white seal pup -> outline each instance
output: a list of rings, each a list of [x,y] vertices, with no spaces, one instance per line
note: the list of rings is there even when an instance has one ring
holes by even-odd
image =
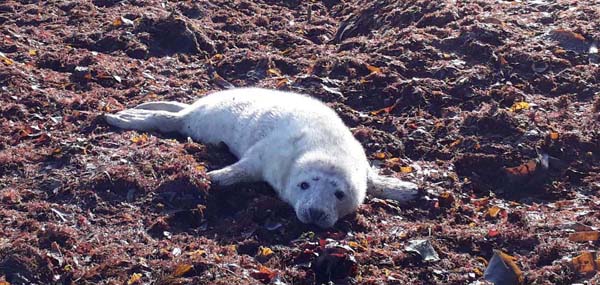
[[[356,210],[363,201],[367,192],[377,197],[405,201],[416,198],[418,192],[415,184],[394,178],[380,176],[370,166],[362,146],[335,112],[323,103],[310,97],[294,93],[256,88],[239,88],[213,93],[201,98],[191,105],[174,102],[151,102],[113,114],[105,114],[106,121],[115,127],[146,131],[177,132],[203,143],[217,144],[223,142],[239,160],[231,165],[208,173],[213,183],[227,185],[241,182],[264,181],[271,185],[282,199],[293,206],[298,219],[304,223],[312,223],[324,228],[332,227],[339,218]]]

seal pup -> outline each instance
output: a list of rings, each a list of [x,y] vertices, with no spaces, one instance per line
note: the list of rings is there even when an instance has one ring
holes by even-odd
[[[312,223],[324,229],[333,226],[338,219],[356,210],[364,200],[367,192],[376,197],[401,201],[406,201],[416,198],[418,193],[416,184],[389,177],[380,176],[369,164],[363,148],[337,114],[329,107],[316,99],[296,93],[256,88],[236,88],[210,94],[199,99],[192,104],[165,101],[144,103],[134,108],[121,111],[115,114],[106,114],[105,119],[110,125],[125,129],[133,129],[143,131],[177,132],[200,142],[211,144],[225,143],[229,149],[239,160],[235,163],[224,168],[208,172],[211,182],[220,185],[229,185],[242,182],[265,181],[272,186],[280,198],[292,206],[298,219],[304,223]]]

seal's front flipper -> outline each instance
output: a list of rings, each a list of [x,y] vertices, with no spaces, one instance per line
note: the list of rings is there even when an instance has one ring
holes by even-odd
[[[212,183],[217,185],[224,186],[232,185],[237,183],[246,182],[255,182],[261,180],[255,172],[257,171],[250,165],[250,161],[246,159],[243,159],[233,164],[220,169],[211,171],[207,173],[210,178]]]
[[[378,174],[373,170],[369,170],[368,180],[367,193],[375,197],[383,199],[389,199],[404,202],[416,199],[419,195],[418,186],[414,183],[403,181],[399,179],[391,177],[386,177]]]
[[[178,112],[184,109],[189,107],[190,105],[182,103],[171,101],[157,101],[153,102],[150,102],[141,104],[135,107],[135,109],[155,110],[159,110],[171,112]]]
[[[131,129],[145,131],[157,130],[163,132],[176,132],[181,129],[183,116],[179,113],[164,111],[137,109],[127,109],[114,114],[104,114],[105,119],[110,125],[125,129]]]

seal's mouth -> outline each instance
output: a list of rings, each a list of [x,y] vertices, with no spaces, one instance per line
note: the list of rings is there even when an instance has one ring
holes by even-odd
[[[331,216],[324,210],[316,208],[304,208],[296,211],[297,218],[302,222],[308,224],[313,224],[318,226],[321,228],[330,228],[335,224],[336,220],[331,218]]]

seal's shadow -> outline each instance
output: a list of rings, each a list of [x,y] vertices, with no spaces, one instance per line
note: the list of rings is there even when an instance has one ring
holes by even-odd
[[[207,202],[206,221],[206,227],[201,234],[215,238],[219,243],[226,244],[237,243],[251,247],[261,245],[287,244],[310,232],[327,235],[332,232],[345,233],[352,230],[357,231],[355,214],[351,215],[342,219],[331,229],[321,229],[313,225],[304,224],[298,220],[292,207],[277,197],[275,191],[266,183],[249,183],[230,186],[225,188],[213,189]]]
[[[155,228],[151,226],[149,232],[157,238],[161,237],[163,228],[168,228],[171,233],[186,233],[206,236],[225,244],[244,242],[250,239],[260,243],[261,245],[286,243],[299,238],[305,232],[335,232],[362,231],[361,226],[356,224],[356,215],[352,214],[342,219],[331,229],[324,230],[312,225],[303,224],[298,220],[292,207],[277,197],[276,193],[267,183],[241,183],[225,187],[217,186],[212,186],[206,195],[199,199],[193,199],[189,194],[184,197],[170,197],[166,195],[156,195],[153,202],[170,206],[162,212],[168,216],[163,221],[167,224]],[[218,169],[237,162],[237,158],[229,152],[226,145],[222,144],[217,146],[206,146],[206,150],[200,153],[196,159],[208,163],[209,170]]]

